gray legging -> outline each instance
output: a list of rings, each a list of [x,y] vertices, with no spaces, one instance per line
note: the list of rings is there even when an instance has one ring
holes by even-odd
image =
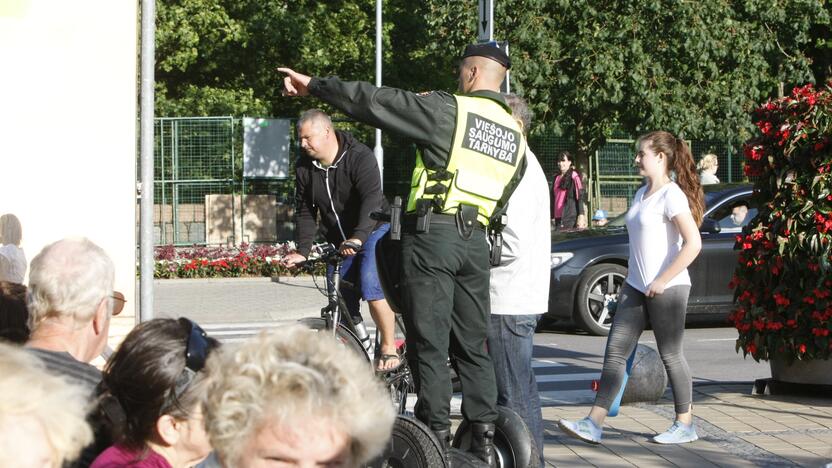
[[[625,282],[619,295],[617,308],[607,344],[599,390],[596,396],[595,405],[609,410],[622,384],[626,368],[626,362],[637,345],[639,338],[646,326],[648,317],[653,329],[657,345],[671,384],[677,414],[689,412],[692,399],[692,381],[689,368],[683,354],[682,345],[685,327],[685,318],[690,286],[680,285],[667,288],[662,294],[649,298]]]

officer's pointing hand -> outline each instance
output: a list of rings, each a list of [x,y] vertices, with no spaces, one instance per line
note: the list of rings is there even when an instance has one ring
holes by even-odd
[[[283,96],[307,96],[309,92],[307,87],[312,77],[298,73],[289,68],[281,68],[283,67],[277,69],[278,71],[287,75],[284,79],[284,85]]]

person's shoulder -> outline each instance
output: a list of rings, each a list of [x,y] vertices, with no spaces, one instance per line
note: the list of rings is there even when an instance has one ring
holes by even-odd
[[[91,389],[95,387],[100,381],[102,377],[102,372],[95,367],[87,363],[79,361],[68,353],[64,352],[59,352],[35,348],[25,348],[40,358],[46,367],[51,371],[67,377]]]
[[[416,98],[420,101],[434,105],[440,104],[455,109],[457,105],[456,100],[457,96],[448,92],[439,90],[430,90],[428,91],[422,91],[413,93]]]
[[[688,203],[687,196],[679,185],[675,181],[671,181],[671,182],[667,184],[667,188],[664,192],[662,197],[665,203],[672,204],[677,204],[682,203],[686,205]]]
[[[677,197],[680,195],[686,197],[683,190],[681,188],[675,181],[671,181],[668,185],[667,191],[665,193],[666,196],[672,196]]]
[[[342,144],[344,150],[346,150],[347,154],[373,155],[373,153],[369,146],[365,144],[349,132],[340,130],[335,130]]]

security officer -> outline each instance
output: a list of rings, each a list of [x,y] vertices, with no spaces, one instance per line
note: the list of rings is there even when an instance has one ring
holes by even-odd
[[[495,375],[486,345],[489,310],[489,248],[486,231],[501,212],[525,169],[526,138],[498,90],[510,65],[509,57],[497,47],[484,44],[466,46],[459,69],[459,95],[437,92],[418,94],[388,87],[378,88],[366,82],[346,82],[336,78],[313,78],[286,68],[277,68],[284,74],[284,95],[297,96],[314,95],[359,121],[413,139],[419,148],[403,225],[402,254],[402,287],[409,361],[414,374],[418,397],[416,416],[431,428],[446,448],[450,445],[450,410],[451,382],[446,362],[449,351],[455,357],[463,393],[463,415],[472,425],[472,453],[492,465],[494,460],[493,446],[494,424],[497,417]]]

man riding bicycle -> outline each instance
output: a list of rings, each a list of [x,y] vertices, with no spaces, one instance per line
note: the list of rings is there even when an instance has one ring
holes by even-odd
[[[322,232],[328,242],[339,247],[340,252],[347,257],[343,261],[341,273],[344,281],[352,284],[353,288],[343,287],[340,292],[356,326],[359,337],[366,350],[370,345],[370,339],[363,324],[359,310],[361,297],[368,302],[370,312],[381,335],[380,355],[376,357],[378,371],[388,371],[397,367],[400,363],[395,344],[395,316],[385,298],[379,282],[375,259],[375,244],[389,229],[389,224],[376,222],[370,218],[370,213],[381,209],[383,202],[380,175],[375,157],[371,150],[348,133],[333,129],[330,117],[321,110],[311,109],[303,113],[297,123],[300,143],[307,156],[298,160],[296,170],[296,220],[298,251],[285,257],[282,263],[290,268],[307,259],[317,230],[317,218],[320,214]],[[331,266],[327,270],[328,288],[331,287]]]

